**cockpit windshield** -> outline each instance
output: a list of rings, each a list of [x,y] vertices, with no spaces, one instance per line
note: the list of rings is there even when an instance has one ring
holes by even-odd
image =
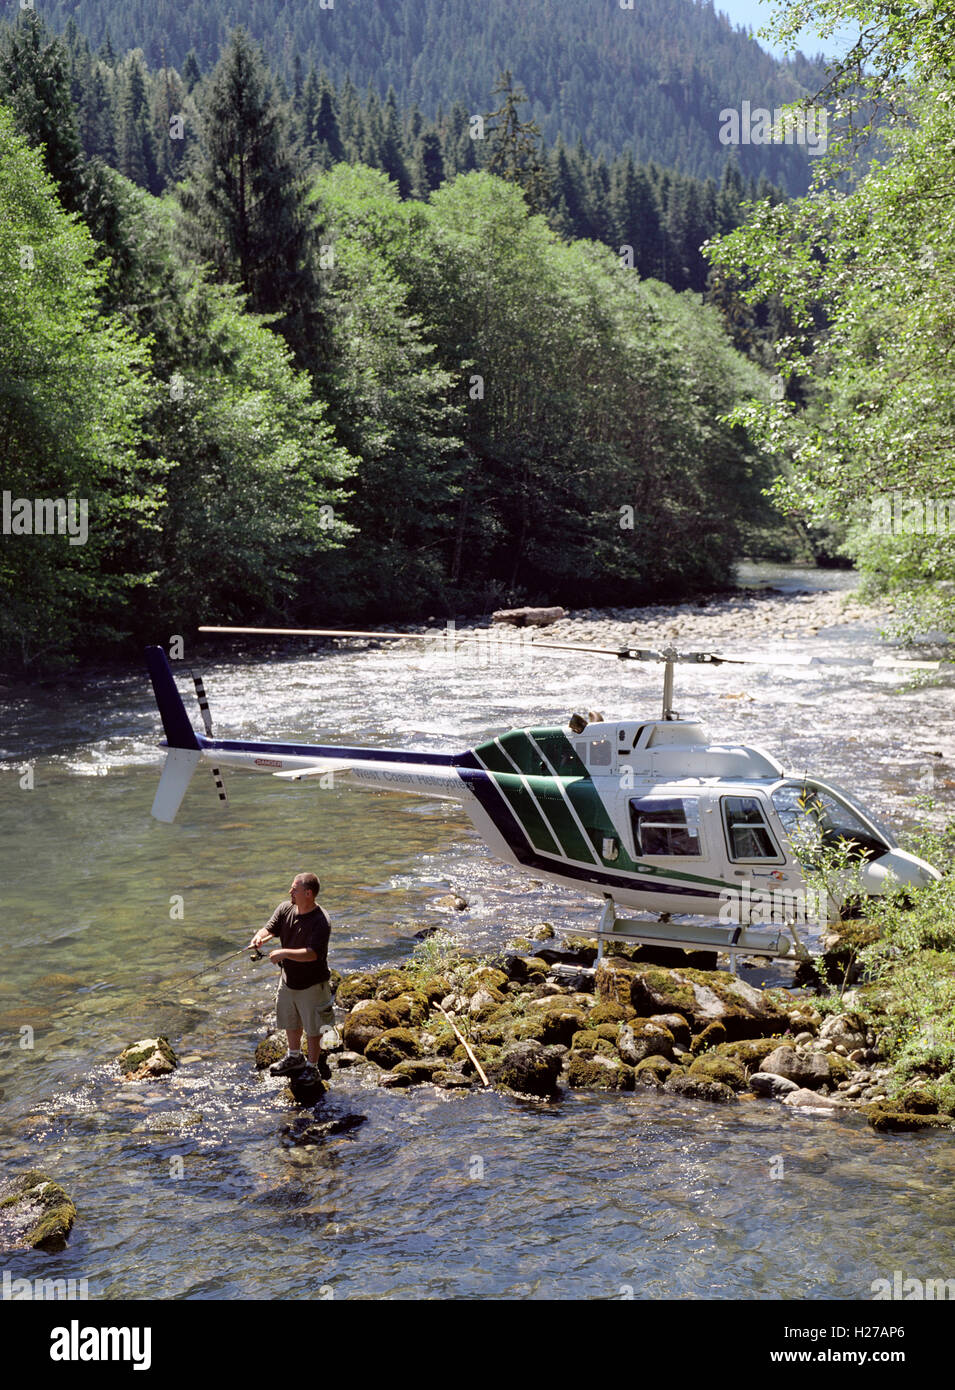
[[[820,849],[847,847],[849,858],[870,860],[886,854],[893,847],[890,837],[846,797],[832,788],[808,779],[783,782],[770,793],[775,809],[798,858],[810,863]]]

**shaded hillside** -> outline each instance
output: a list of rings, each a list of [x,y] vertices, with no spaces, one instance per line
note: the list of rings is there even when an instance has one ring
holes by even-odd
[[[622,10],[616,0],[520,0],[482,0],[324,0],[255,0],[56,0],[45,8],[45,19],[60,30],[72,19],[96,48],[108,37],[117,51],[140,47],[150,67],[181,66],[193,48],[203,71],[215,64],[233,26],[245,25],[289,82],[313,64],[338,84],[347,76],[361,89],[371,83],[383,97],[391,84],[401,106],[417,105],[429,119],[451,101],[463,100],[475,112],[486,110],[487,95],[501,70],[510,69],[532,99],[531,111],[547,144],[582,141],[591,154],[611,158],[629,146],[638,162],[650,161],[699,177],[720,177],[727,153],[718,140],[719,110],[749,101],[755,106],[776,106],[822,84],[823,70],[819,63],[781,64],[707,4],[692,0],[635,0],[634,10]],[[765,176],[792,194],[805,189],[810,162],[801,149],[748,145],[738,151],[744,176]]]

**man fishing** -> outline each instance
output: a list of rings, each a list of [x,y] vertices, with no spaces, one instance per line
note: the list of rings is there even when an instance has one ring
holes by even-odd
[[[287,1055],[269,1069],[272,1075],[294,1075],[297,1080],[312,1081],[318,1075],[326,1079],[331,1075],[322,1051],[322,1034],[335,1027],[327,955],[330,932],[330,921],[316,900],[321,885],[316,875],[304,872],[295,876],[289,890],[290,901],[279,905],[266,925],[253,935],[250,946],[257,949],[271,938],[279,938],[281,947],[270,951],[269,959],[283,966],[276,999],[277,1024],[287,1033]],[[308,1061],[302,1056],[301,1043],[303,1029],[308,1038]]]

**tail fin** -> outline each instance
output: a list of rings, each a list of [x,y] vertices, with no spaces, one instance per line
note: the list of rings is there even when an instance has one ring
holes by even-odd
[[[200,746],[188,717],[167,658],[162,648],[154,646],[146,648],[146,661],[163,723],[167,744],[171,748],[199,750]]]
[[[180,696],[165,652],[159,647],[146,648],[146,660],[163,723],[169,750],[152,808],[153,817],[168,824],[174,820],[201,755],[199,742],[190,723]]]

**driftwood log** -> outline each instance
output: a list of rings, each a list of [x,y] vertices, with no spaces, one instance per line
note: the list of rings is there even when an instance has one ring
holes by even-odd
[[[495,611],[492,615],[492,623],[508,624],[516,627],[533,626],[546,626],[558,621],[566,616],[566,611],[561,607],[548,607],[542,608],[525,607],[516,609]]]

